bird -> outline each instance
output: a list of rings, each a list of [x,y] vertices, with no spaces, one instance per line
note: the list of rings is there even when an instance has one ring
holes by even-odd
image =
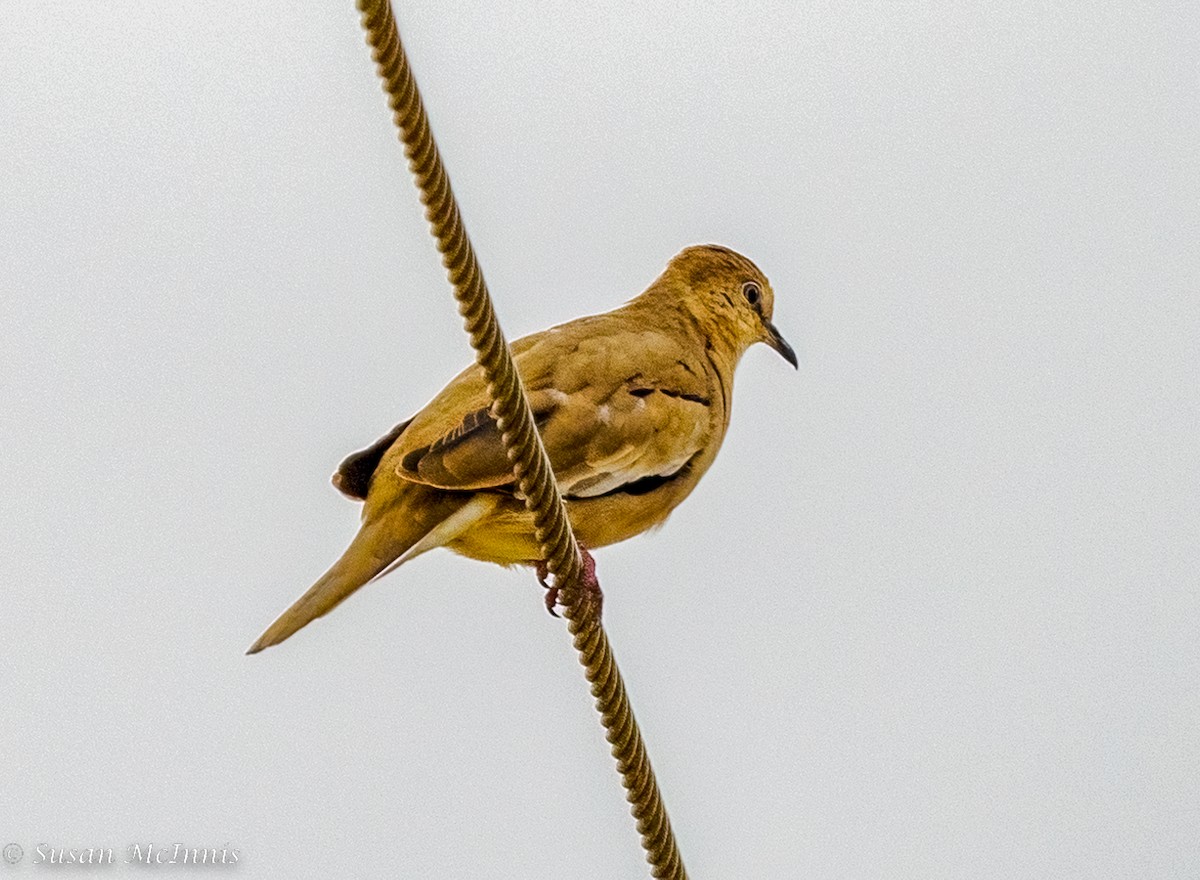
[[[729,427],[734,371],[744,352],[754,343],[766,343],[797,369],[799,359],[773,323],[774,292],[766,277],[752,261],[726,246],[693,245],[680,251],[644,292],[611,312],[580,318],[518,339],[509,346],[584,558],[586,585],[598,589],[590,552],[662,525],[712,465]],[[370,446],[345,458],[331,480],[344,495],[363,502],[361,527],[340,559],[264,631],[246,653],[252,654],[279,643],[334,608],[361,587],[437,546],[477,560],[537,567],[542,584],[546,573],[530,515],[518,495],[500,431],[491,415],[483,369],[474,364],[458,374],[425,407]],[[546,604],[553,611],[555,592],[550,592]]]

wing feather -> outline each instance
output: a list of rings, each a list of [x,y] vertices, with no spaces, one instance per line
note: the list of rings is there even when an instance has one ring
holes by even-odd
[[[518,369],[526,385],[534,415],[564,495],[589,498],[678,473],[705,445],[713,429],[713,380],[705,364],[688,360],[679,341],[660,332],[604,325],[609,313],[530,336],[513,345]],[[465,371],[413,419],[386,454],[383,464],[407,480],[447,489],[472,490],[509,487],[514,482],[500,433],[486,406],[486,394],[478,367]]]

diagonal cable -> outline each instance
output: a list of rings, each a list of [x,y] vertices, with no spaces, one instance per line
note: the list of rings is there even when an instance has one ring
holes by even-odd
[[[578,586],[583,569],[579,549],[548,459],[463,222],[429,124],[388,0],[358,0],[365,31],[428,218],[480,365],[487,380],[492,412],[500,429],[520,494],[532,515],[546,566],[561,586],[560,600],[613,753],[654,877],[683,879],[687,876],[625,687],[602,624]]]

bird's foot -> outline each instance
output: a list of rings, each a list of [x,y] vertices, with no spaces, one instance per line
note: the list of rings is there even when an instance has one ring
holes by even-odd
[[[597,618],[602,614],[603,594],[596,573],[595,560],[589,552],[581,546],[580,550],[583,569],[581,574],[579,587],[583,592],[580,605],[591,605]],[[556,583],[552,585],[547,582],[549,571],[545,560],[538,562],[536,570],[539,583],[546,589],[545,600],[547,610],[553,617],[559,617],[556,608],[559,602],[560,586]]]

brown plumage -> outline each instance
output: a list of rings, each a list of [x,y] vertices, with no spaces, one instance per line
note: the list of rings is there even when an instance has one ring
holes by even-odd
[[[747,347],[765,341],[795,366],[796,356],[772,324],[773,292],[765,277],[750,260],[722,246],[687,247],[642,294],[614,311],[577,320],[516,340],[512,351],[579,542],[592,549],[624,540],[662,523],[696,485],[717,454],[729,422],[734,369]],[[539,554],[528,512],[512,492],[513,478],[500,435],[491,417],[481,370],[473,365],[458,375],[426,407],[370,447],[345,459],[332,480],[346,495],[365,500],[360,531],[338,562],[264,632],[248,653],[276,644],[327,612],[368,581],[438,545],[473,558],[505,564],[538,564]]]

